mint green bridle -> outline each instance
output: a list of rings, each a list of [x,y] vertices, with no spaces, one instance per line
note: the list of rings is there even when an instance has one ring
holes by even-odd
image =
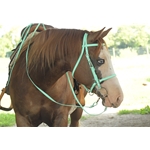
[[[98,46],[98,45],[97,43],[93,44],[87,44],[87,39],[88,35],[89,34],[85,33],[83,39],[82,50],[80,55],[74,67],[72,73],[73,78],[74,76],[74,74],[80,62],[82,57],[83,57],[84,52],[86,53],[86,57],[90,68],[94,79],[94,82],[91,87],[91,88],[87,91],[92,92],[95,86],[97,86],[98,91],[100,88],[101,90],[101,84],[102,82],[112,78],[116,76],[116,74],[113,74],[109,76],[105,77],[101,79],[99,79],[95,71],[94,65],[92,63],[89,55],[88,48],[89,47]]]
[[[98,44],[87,44],[87,38],[88,34],[86,32],[83,39],[83,41],[82,50],[80,55],[77,61],[77,62],[74,67],[72,73],[73,78],[74,76],[74,74],[81,60],[84,53],[85,52],[87,60],[89,64],[94,80],[94,82],[91,87],[91,88],[87,91],[92,92],[95,86],[97,86],[99,90],[101,87],[101,82],[107,80],[116,76],[115,74],[109,76],[101,79],[98,79],[98,77],[95,71],[95,69],[91,61],[89,56],[88,47],[94,46],[98,46]],[[79,105],[80,106],[66,104],[60,103],[55,100],[49,95],[46,93],[41,89],[37,86],[31,78],[28,71],[28,60],[29,46],[28,47],[26,53],[26,69],[27,75],[32,84],[46,97],[53,102],[62,106],[69,106],[69,107],[73,106],[82,108],[88,115],[89,113],[83,108],[87,106],[85,106],[83,107],[80,103],[75,93],[74,92],[70,79],[68,76],[68,73],[66,73],[70,86],[71,89],[74,97],[76,101]],[[22,45],[23,45],[25,40],[26,40],[27,34],[28,34],[32,24],[30,24],[27,29],[26,33],[24,33],[25,35],[22,41],[16,56],[17,59],[21,51]],[[13,68],[14,68],[16,61],[15,62],[11,70],[10,76],[9,77],[8,84],[9,84]],[[32,35],[32,37],[35,33],[37,29],[40,25],[39,23],[38,25],[34,31]],[[91,108],[97,105],[97,102],[91,106],[87,108]],[[105,111],[106,111],[107,107],[105,107],[105,109],[102,113]]]

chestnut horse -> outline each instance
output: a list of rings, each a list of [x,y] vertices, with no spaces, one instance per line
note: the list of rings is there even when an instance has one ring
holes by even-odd
[[[74,96],[69,93],[73,92],[70,90],[70,86],[68,82],[68,79],[66,75],[63,75],[63,76],[59,78],[57,82],[56,82],[54,87],[59,86],[60,88],[57,87],[57,89],[55,88],[52,89],[56,92],[55,93],[59,92],[58,93],[62,92],[62,88],[65,87],[67,87],[65,93],[69,100],[70,99],[74,99],[75,102]],[[85,104],[85,100],[84,98],[87,93],[84,87],[78,83],[77,82],[76,80],[72,78],[70,71],[69,74],[68,72],[71,82],[73,88],[74,86],[74,92],[75,92],[78,99],[81,105],[84,106]],[[72,113],[70,110],[70,117],[71,121],[70,122],[70,126],[74,126],[75,127],[79,126],[79,119],[80,119],[82,115],[83,109],[77,107],[76,109],[72,110]],[[30,38],[33,32],[36,31],[36,35],[37,34],[42,31],[48,29],[55,28],[49,25],[41,24],[32,24],[32,25],[27,35],[26,34],[27,38]],[[21,42],[20,42],[15,49],[12,50],[13,52],[10,58],[11,60],[9,66],[9,71],[10,71],[14,63],[16,54],[18,52]],[[9,85],[7,85],[6,88],[3,89],[2,94],[0,98],[0,101],[2,98],[4,93],[7,93],[9,96]],[[9,108],[6,108],[0,105],[0,109],[5,111],[9,111],[13,109],[12,102]],[[28,27],[25,27],[21,32],[21,39],[23,40]],[[77,103],[76,103],[75,106],[79,104]],[[36,29],[37,25],[39,27]]]
[[[70,76],[75,78],[77,82],[82,84],[89,89],[89,91],[94,93],[102,98],[102,104],[107,107],[112,107],[116,108],[120,105],[123,99],[123,93],[117,78],[115,75],[113,67],[111,62],[110,55],[107,48],[106,43],[103,38],[107,35],[110,29],[104,31],[104,28],[96,32],[91,32],[82,30],[72,29],[58,29],[52,28],[41,32],[25,42],[18,57],[12,70],[11,75],[9,86],[9,90],[12,103],[15,113],[17,126],[37,126],[44,121],[48,126],[68,126],[68,115],[72,113],[75,119],[79,120],[74,113],[77,109],[74,111],[77,102],[75,101],[70,89],[67,78],[62,79],[63,75],[67,72],[71,72]],[[50,101],[46,95],[50,95],[56,102]],[[72,85],[74,80],[71,77]],[[60,82],[61,79],[65,82]],[[82,111],[80,107],[79,106],[79,110]],[[84,93],[80,94],[85,96]]]

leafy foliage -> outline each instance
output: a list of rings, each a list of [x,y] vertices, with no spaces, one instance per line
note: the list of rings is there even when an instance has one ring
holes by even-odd
[[[150,114],[150,107],[149,106],[145,106],[147,107],[140,109],[140,114]]]
[[[142,25],[132,25],[128,26],[122,26],[118,28],[116,32],[111,34],[110,36],[108,33],[109,41],[108,39],[109,45],[109,47],[123,48],[132,47],[138,47],[142,46],[144,47],[148,45],[149,43],[150,45],[150,27],[149,27]]]
[[[111,31],[108,35],[107,41],[109,49],[115,48],[116,52],[117,55],[120,56],[120,50],[124,50],[128,48],[130,48],[132,52],[133,50],[138,54],[143,54],[147,52],[147,47],[150,47],[150,27],[142,25],[127,25],[129,26],[124,26],[118,27],[117,31],[115,33],[111,33]]]
[[[17,43],[18,43],[20,38],[19,37],[17,33],[18,33],[18,28],[11,28],[10,31],[5,32],[7,33],[2,32],[3,31],[3,27],[1,25],[0,28],[0,34],[1,32],[0,36],[0,57],[5,57],[6,53],[10,51],[14,48],[16,47]]]

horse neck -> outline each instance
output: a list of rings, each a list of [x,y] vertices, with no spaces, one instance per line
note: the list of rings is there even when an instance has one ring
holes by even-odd
[[[76,30],[72,37],[72,33],[68,39],[68,35],[65,34],[65,38],[61,35],[62,37],[54,41],[53,42],[53,38],[57,38],[55,37],[58,33],[59,35],[61,33],[57,31],[56,30],[57,34],[52,34],[55,33],[55,30],[48,30],[44,32],[43,32],[42,36],[47,34],[51,36],[49,38],[50,42],[47,42],[47,46],[43,47],[45,48],[41,50],[39,47],[42,47],[43,45],[40,41],[40,39],[38,35],[35,39],[36,43],[34,46],[34,43],[31,47],[29,58],[29,63],[31,74],[35,73],[38,74],[37,78],[40,79],[40,78],[44,80],[45,78],[47,79],[46,81],[50,83],[50,85],[57,80],[64,74],[68,71],[72,71],[73,68],[77,60],[79,55],[80,55],[82,42],[82,34],[84,34],[80,31],[77,31],[78,32],[76,35]],[[48,58],[51,57],[51,59]],[[63,30],[62,33],[63,35]],[[38,61],[41,60],[40,62]],[[31,70],[33,69],[34,71]],[[81,36],[81,40],[80,38]],[[34,69],[35,67],[35,71]],[[45,76],[46,74],[46,78]]]
[[[63,59],[62,60],[58,59],[58,61],[56,58],[56,62],[54,67],[50,68],[46,67],[48,68],[44,70],[43,71],[39,69],[39,70],[37,69],[35,74],[34,70],[31,70],[30,74],[32,79],[36,82],[36,84],[40,86],[41,88],[46,89],[47,87],[51,87],[54,83],[68,71],[70,70],[70,64]]]

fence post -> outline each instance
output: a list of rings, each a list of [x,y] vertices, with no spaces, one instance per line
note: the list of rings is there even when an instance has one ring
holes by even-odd
[[[148,46],[146,46],[147,56],[149,59],[149,51]]]
[[[113,53],[114,59],[116,57],[115,53],[115,49],[113,47]]]

